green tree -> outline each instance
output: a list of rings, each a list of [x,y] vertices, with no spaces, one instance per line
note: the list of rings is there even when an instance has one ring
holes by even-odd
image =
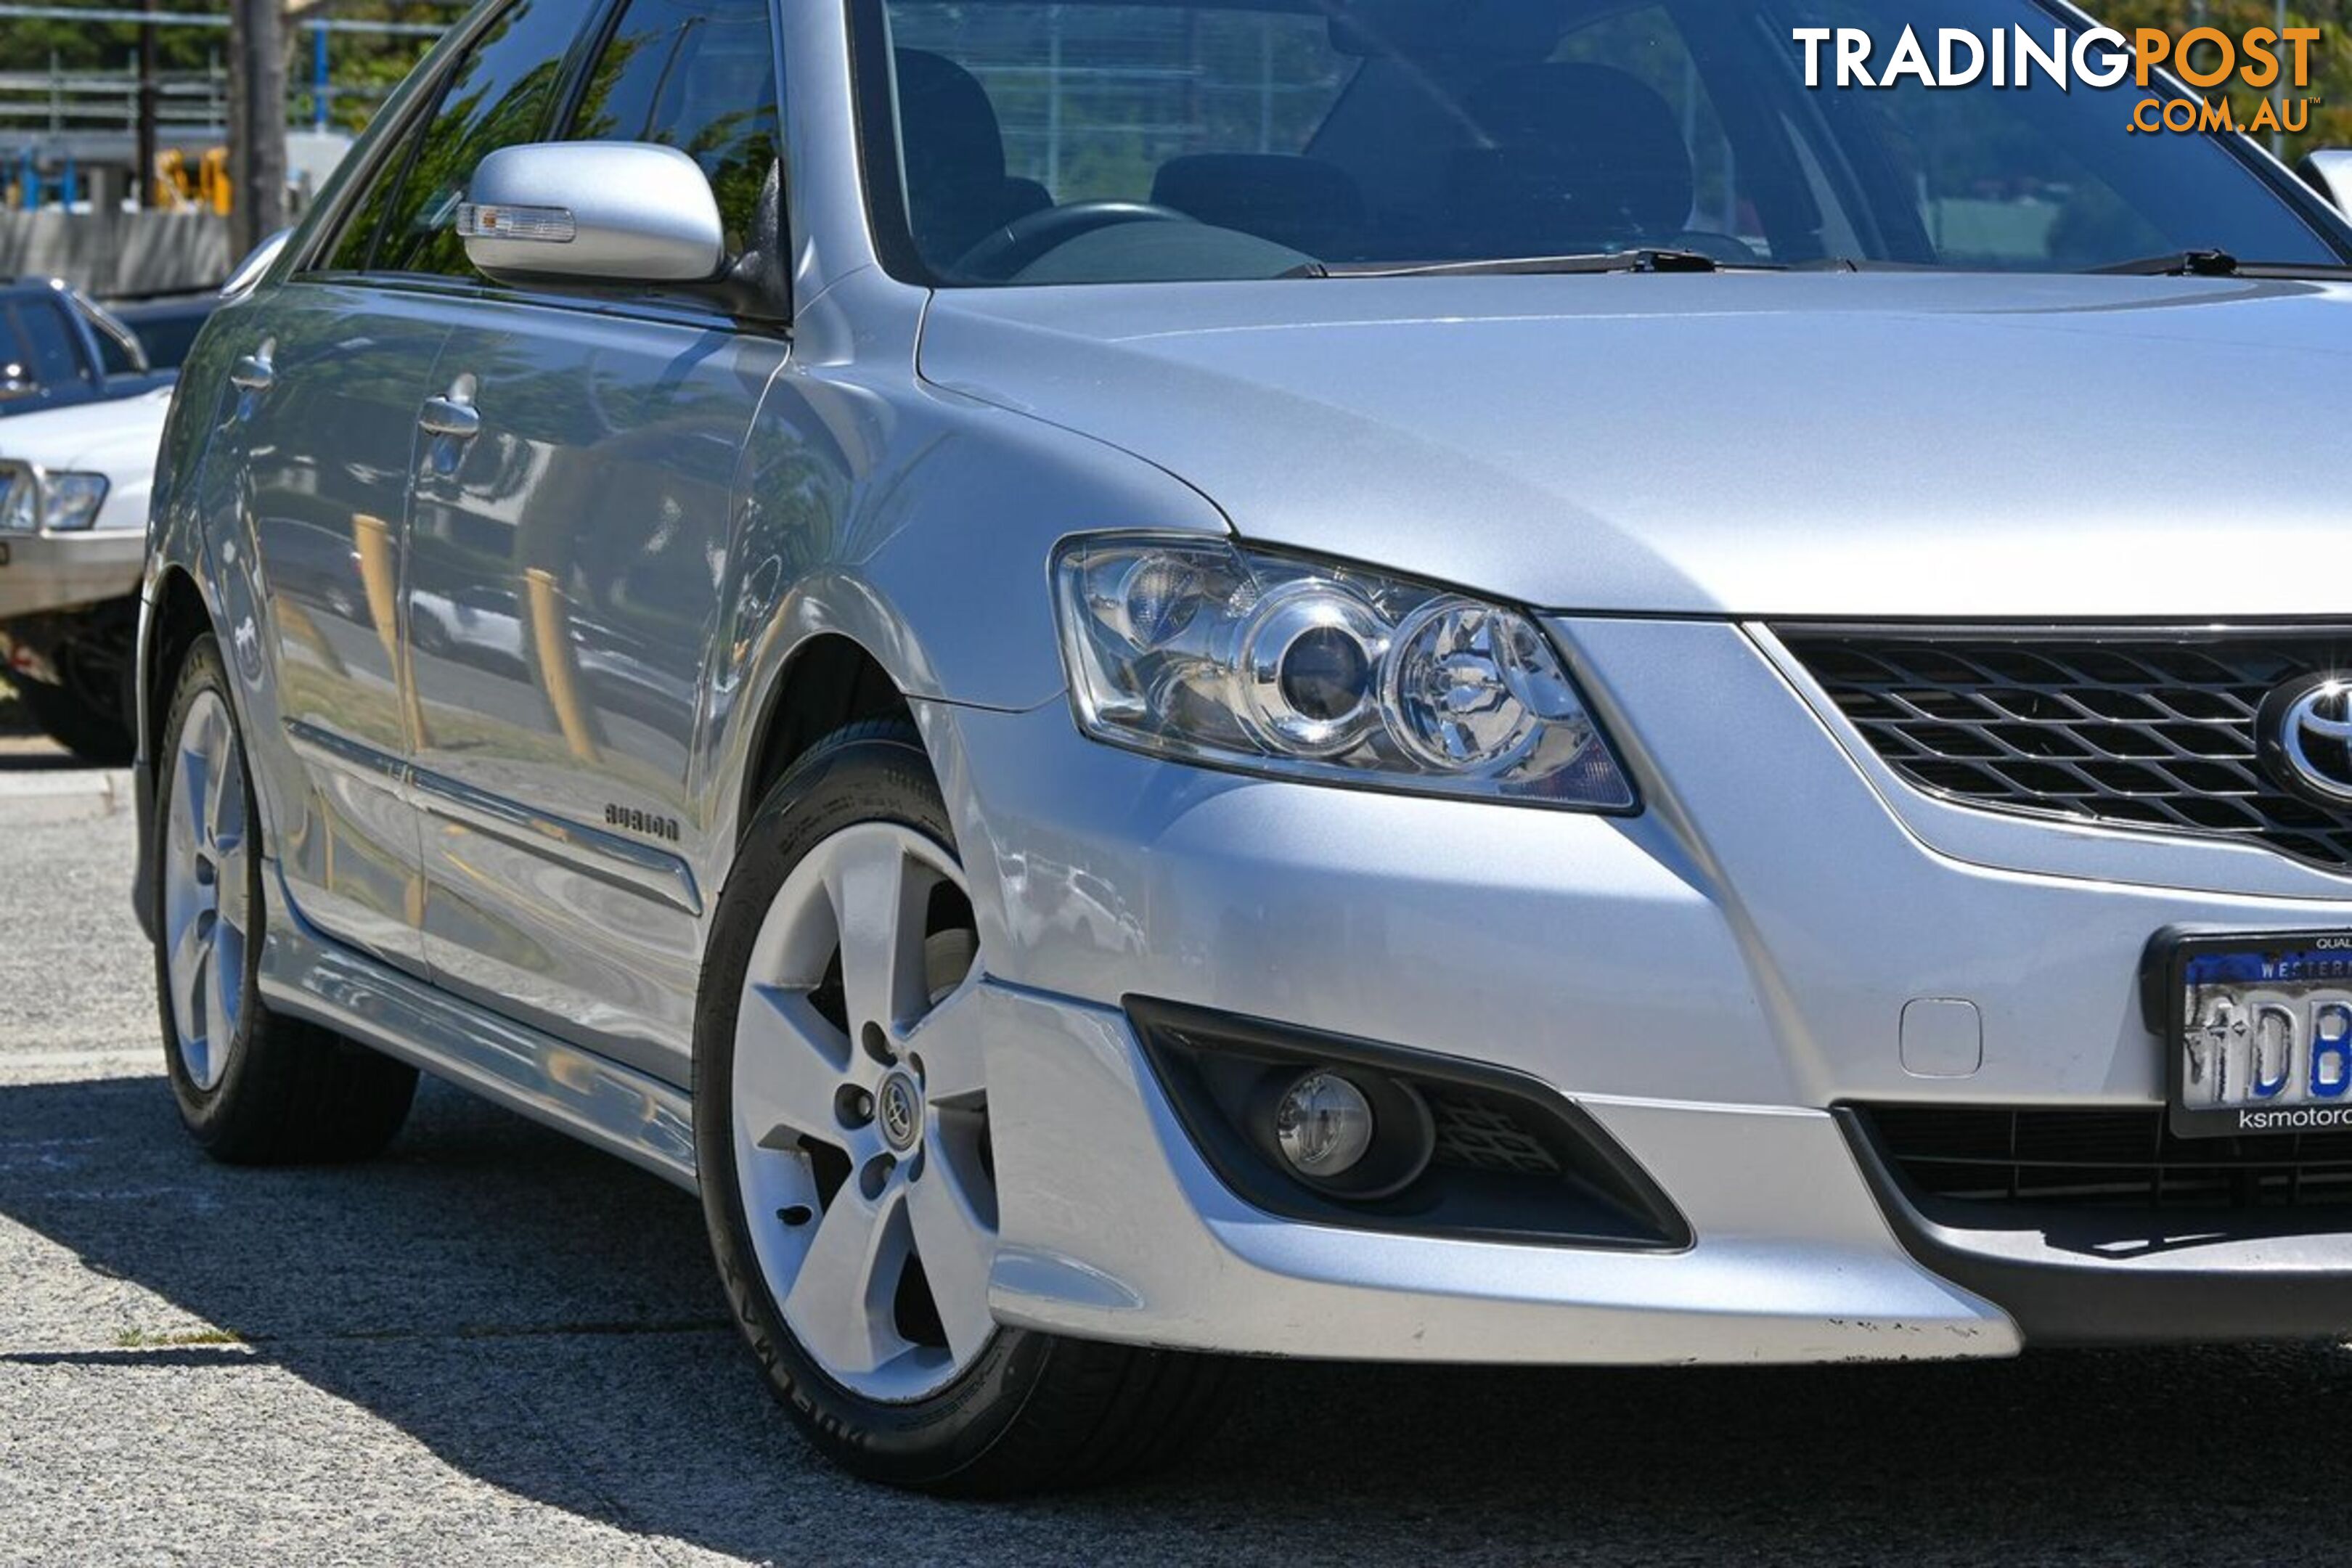
[[[2352,146],[2352,43],[2345,36],[2352,19],[2343,0],[2306,1],[2288,7],[2288,26],[2322,28],[2323,37],[2313,52],[2313,79],[2308,89],[2298,91],[2288,84],[2289,96],[2316,98],[2306,131],[2285,138],[2289,161],[2315,148]],[[2197,26],[2212,26],[2236,39],[2253,27],[2276,27],[2275,0],[2096,0],[2091,8],[2110,26],[2127,34],[2139,27],[2163,28],[2177,36]],[[2268,92],[2240,87],[2228,91],[2243,124],[2249,121]]]

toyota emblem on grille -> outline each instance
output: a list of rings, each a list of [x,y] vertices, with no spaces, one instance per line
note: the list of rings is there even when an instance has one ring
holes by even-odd
[[[2259,721],[2263,755],[2278,781],[2306,797],[2337,808],[2352,806],[2352,676],[2332,673],[2297,680],[2276,689],[2264,703]]]

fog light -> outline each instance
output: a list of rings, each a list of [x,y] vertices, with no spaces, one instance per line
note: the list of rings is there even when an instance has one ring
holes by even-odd
[[[1372,1108],[1364,1092],[1348,1079],[1318,1069],[1301,1076],[1284,1093],[1276,1110],[1276,1136],[1282,1154],[1294,1169],[1309,1177],[1328,1180],[1354,1169],[1371,1148],[1376,1130]]]

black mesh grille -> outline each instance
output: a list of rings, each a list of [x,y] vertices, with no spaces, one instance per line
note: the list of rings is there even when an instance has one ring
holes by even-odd
[[[2352,1132],[2297,1134],[2249,1139],[2183,1140],[2171,1135],[2161,1109],[2072,1110],[1882,1107],[1860,1110],[1874,1140],[1907,1185],[1921,1196],[1976,1203],[2050,1206],[2230,1209],[2352,1205]]]
[[[1507,1102],[1448,1088],[1428,1095],[1435,1130],[1434,1161],[1441,1163],[1517,1175],[1559,1176],[1563,1168],[1540,1136],[1520,1121]]]
[[[2340,635],[1994,637],[1970,633],[1828,634],[1786,628],[1781,637],[1879,754],[1916,785],[1983,807],[2090,821],[2113,826],[2219,837],[2254,843],[2339,871],[2352,867],[2352,818],[2286,792],[2260,762],[2255,720],[2267,696],[2295,678],[2352,668],[2352,627]]]

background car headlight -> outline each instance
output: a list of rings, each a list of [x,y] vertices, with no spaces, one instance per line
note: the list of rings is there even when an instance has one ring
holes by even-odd
[[[109,492],[109,480],[102,475],[69,472],[51,472],[45,475],[43,517],[43,526],[51,531],[66,531],[88,529],[92,525]]]
[[[109,479],[98,474],[46,471],[17,467],[0,482],[0,530],[25,532],[45,530],[68,532],[91,527],[109,492]]]
[[[37,480],[31,469],[12,466],[0,475],[0,531],[31,532],[39,525],[41,500]]]
[[[1096,738],[1138,750],[1280,776],[1591,810],[1629,810],[1636,798],[1548,637],[1524,613],[1347,565],[1239,547],[1220,540],[1113,535],[1076,538],[1058,552],[1054,573],[1066,655],[1081,728]]]

